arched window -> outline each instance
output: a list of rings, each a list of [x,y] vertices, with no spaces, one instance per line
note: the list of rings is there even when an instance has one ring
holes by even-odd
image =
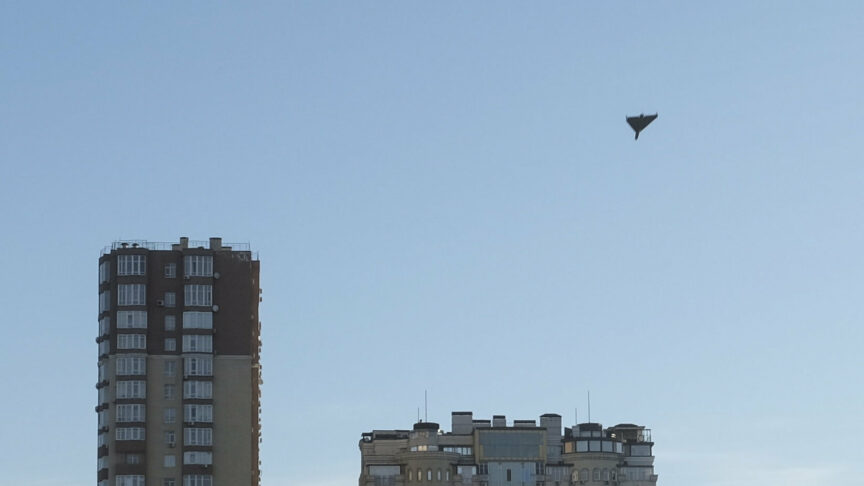
[[[410,468],[406,470],[406,473],[407,479],[409,482],[413,480],[412,472]]]
[[[587,468],[583,468],[582,470],[581,468],[579,475],[579,479],[582,481],[588,481],[589,479],[590,472]]]
[[[440,481],[442,480],[442,472],[439,468],[437,471],[437,480]]]
[[[417,470],[417,481],[423,482],[422,481],[422,468]]]
[[[445,480],[448,481],[450,480],[450,471],[449,469],[445,471]]]
[[[608,469],[606,468],[605,467],[602,471],[602,480],[607,481],[611,480],[610,479],[610,473]]]
[[[432,470],[431,468],[427,470],[427,480],[430,481],[432,480]]]
[[[601,480],[600,479],[600,469],[598,468],[593,468],[592,475],[592,480],[597,481]]]

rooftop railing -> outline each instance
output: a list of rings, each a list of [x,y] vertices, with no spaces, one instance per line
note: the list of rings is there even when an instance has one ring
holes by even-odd
[[[180,242],[155,242],[144,240],[119,240],[114,242],[109,246],[107,246],[102,249],[100,256],[110,253],[112,251],[120,249],[140,248],[155,251],[170,251]],[[240,243],[222,242],[221,249],[244,252],[251,252],[251,247],[250,243]],[[188,248],[199,248],[210,249],[210,242],[206,240],[188,240]],[[254,256],[257,260],[257,252]]]

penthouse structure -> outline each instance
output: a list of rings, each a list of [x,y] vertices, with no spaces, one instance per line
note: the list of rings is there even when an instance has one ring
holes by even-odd
[[[223,244],[219,237],[196,243],[181,237],[179,243],[159,243],[143,241],[120,241],[103,250],[98,266],[98,372],[96,413],[98,417],[97,486],[259,486],[260,384],[259,262],[247,244]]]
[[[454,485],[475,486],[570,486],[579,485],[656,486],[657,476],[654,472],[653,444],[650,429],[635,424],[619,424],[605,429],[600,423],[583,423],[562,429],[561,415],[544,414],[537,420],[516,420],[509,424],[504,416],[496,415],[490,420],[474,419],[472,412],[452,412],[451,432],[443,432],[435,422],[417,422],[411,430],[375,430],[363,434],[359,443],[361,458],[360,486]]]

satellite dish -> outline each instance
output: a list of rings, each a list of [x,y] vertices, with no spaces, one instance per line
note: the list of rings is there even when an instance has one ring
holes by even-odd
[[[639,134],[644,129],[659,116],[656,113],[652,115],[647,115],[641,114],[638,116],[627,117],[626,120],[627,122],[635,132],[635,140],[638,140]]]

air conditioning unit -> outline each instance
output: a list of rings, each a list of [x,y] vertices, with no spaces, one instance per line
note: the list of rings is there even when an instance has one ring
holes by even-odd
[[[164,301],[162,300],[157,300],[156,303],[157,306],[164,307]]]
[[[169,448],[175,448],[176,444],[176,443],[172,441],[173,442],[169,442],[168,445]]]

